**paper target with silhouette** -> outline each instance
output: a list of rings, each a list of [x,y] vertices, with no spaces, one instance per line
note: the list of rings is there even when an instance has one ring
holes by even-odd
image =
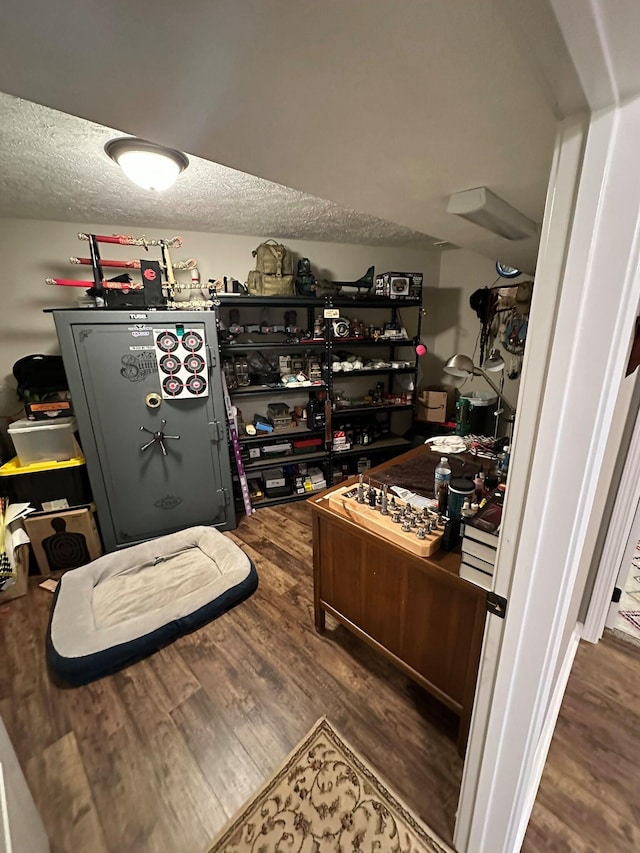
[[[46,574],[53,571],[73,569],[86,564],[100,556],[103,552],[93,516],[89,509],[79,509],[39,515],[25,519],[25,526],[31,541],[33,550],[40,572]]]
[[[206,356],[206,344],[204,330],[185,330],[180,335],[175,328],[153,329],[155,351],[163,399],[182,399],[208,396],[209,392]]]
[[[51,526],[54,532],[41,542],[51,571],[76,568],[90,562],[90,556],[85,536],[81,533],[67,531],[65,518],[58,517],[51,520]]]

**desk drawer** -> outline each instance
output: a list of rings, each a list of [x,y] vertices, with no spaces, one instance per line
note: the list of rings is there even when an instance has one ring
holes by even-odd
[[[367,533],[353,530],[323,517],[319,526],[321,538],[315,542],[317,565],[316,579],[320,601],[405,665],[408,669],[426,681],[429,689],[459,713],[464,700],[469,654],[479,610],[482,606],[473,587],[448,572],[426,567],[424,559],[411,556],[402,549]]]

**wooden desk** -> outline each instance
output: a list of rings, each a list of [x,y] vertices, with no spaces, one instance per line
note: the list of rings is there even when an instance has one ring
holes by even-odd
[[[466,747],[486,614],[486,592],[458,576],[460,553],[439,551],[430,557],[421,558],[350,521],[338,505],[329,502],[330,489],[310,501],[313,519],[315,628],[323,634],[327,612],[391,661],[460,717],[458,749],[462,756]],[[424,462],[428,448],[419,447],[368,472],[372,482],[382,473],[388,478],[389,470],[400,463],[408,463],[414,468]]]

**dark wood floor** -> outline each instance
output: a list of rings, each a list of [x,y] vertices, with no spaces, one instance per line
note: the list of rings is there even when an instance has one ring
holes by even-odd
[[[313,629],[310,515],[304,504],[261,510],[231,535],[257,563],[261,587],[251,599],[222,618],[125,671],[80,689],[60,690],[51,684],[44,665],[43,642],[51,596],[36,587],[26,596],[0,608],[0,640],[4,658],[0,670],[0,710],[51,839],[53,853],[147,853],[198,853],[321,716],[325,715],[435,831],[451,842],[462,768],[455,744],[456,718],[334,622],[321,639]],[[580,649],[525,847],[526,851],[599,851],[640,849],[632,803],[640,803],[637,769],[640,765],[638,703],[640,692],[635,671],[637,653],[606,643]]]
[[[441,835],[451,837],[462,767],[455,745],[456,718],[341,627],[331,626],[323,639],[314,632],[310,513],[304,504],[262,509],[231,534],[255,561],[261,586],[251,599],[213,623],[121,673],[80,689],[60,690],[50,683],[43,660],[43,641],[51,595],[38,588],[0,610],[0,641],[4,652],[0,680],[0,710],[57,853],[135,852],[198,853],[323,714]]]
[[[524,853],[543,851],[558,853],[628,853],[640,850],[640,650],[631,644],[607,637],[598,644],[581,643],[569,680],[538,795],[523,847]]]

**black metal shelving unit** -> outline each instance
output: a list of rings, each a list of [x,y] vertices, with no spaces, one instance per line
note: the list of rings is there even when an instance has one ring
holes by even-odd
[[[348,338],[334,337],[333,343],[336,349],[345,348],[350,349],[353,347],[365,347],[378,349],[385,348],[392,346],[414,346],[419,342],[419,338],[398,339],[394,338],[373,340],[364,338]]]
[[[361,376],[366,376],[385,375],[389,374],[390,370],[389,368],[371,368],[369,369],[365,369],[345,371],[332,371],[334,382],[337,377],[338,381],[339,381],[341,377],[350,378],[355,378]],[[416,371],[414,367],[407,367],[403,368],[394,368],[392,372],[396,375],[408,374],[412,374]],[[326,375],[326,370],[324,372]]]
[[[239,436],[239,443],[242,445],[252,445],[267,441],[272,442],[278,439],[297,437],[313,437],[324,436],[325,430],[310,430],[306,427],[300,427],[285,431],[276,431],[269,433],[253,436]]]
[[[323,450],[307,453],[293,453],[260,458],[256,460],[250,460],[244,464],[245,471],[259,470],[266,467],[275,466],[282,464],[294,464],[302,462],[319,461],[325,459],[326,452]]]
[[[216,294],[217,307],[272,307],[289,309],[301,307],[312,309],[325,306],[329,301],[333,307],[344,308],[387,308],[422,307],[422,299],[417,297],[397,299],[375,296],[327,296],[323,297],[293,296],[272,296],[264,297],[234,294]]]
[[[334,461],[340,459],[363,455],[363,450],[372,455],[382,453],[386,453],[390,450],[408,450],[412,445],[411,440],[398,436],[391,436],[389,437],[380,439],[369,444],[348,450],[342,451],[334,451],[332,457]]]
[[[323,384],[294,386],[282,385],[248,385],[230,391],[232,398],[298,393],[305,394],[313,390],[325,390],[328,400],[333,401],[335,383],[341,384],[362,377],[389,377],[388,388],[393,389],[394,377],[417,375],[417,358],[415,347],[420,341],[423,310],[421,298],[392,299],[379,297],[258,297],[220,294],[216,300],[216,310],[219,327],[222,309],[233,308],[305,310],[307,330],[314,330],[318,311],[322,311],[324,339],[299,339],[281,332],[265,334],[254,331],[248,341],[229,340],[220,344],[222,358],[253,351],[278,351],[291,354],[308,352],[322,353],[324,361],[322,369]],[[334,451],[331,439],[325,442],[322,450],[269,456],[249,460],[244,464],[247,473],[271,467],[307,462],[321,463],[328,486],[331,482],[333,465],[357,457],[376,457],[401,453],[411,446],[411,439],[388,433],[376,441],[356,445],[345,451]],[[334,309],[387,310],[385,318],[395,326],[399,325],[399,312],[408,309],[418,309],[415,337],[399,339],[336,337],[333,330]],[[331,437],[334,430],[351,419],[359,423],[385,415],[390,429],[390,414],[397,412],[413,412],[415,405],[415,391],[407,402],[359,406],[332,407],[328,430],[309,430],[304,427],[254,436],[240,436],[240,445],[252,447],[303,437]],[[334,354],[354,349],[388,353],[386,362],[411,361],[412,366],[397,368],[391,367],[336,371],[331,368]],[[311,493],[274,498],[264,498],[254,505],[258,508],[310,497]],[[396,351],[403,348],[414,350],[411,357],[397,358]]]
[[[288,384],[282,385],[251,385],[239,387],[233,391],[233,396],[251,396],[265,394],[273,394],[290,393],[297,392],[298,394],[314,390],[325,390],[327,386],[325,382],[306,385],[292,385]]]
[[[332,413],[332,419],[334,420],[345,417],[352,417],[361,415],[382,414],[389,412],[404,411],[414,410],[413,402],[404,404],[389,404],[358,406],[349,406],[335,409]]]
[[[305,500],[311,497],[315,493],[311,492],[307,492],[303,494],[293,493],[287,496],[269,498],[265,497],[254,503],[254,508],[257,509],[267,506],[274,506],[301,500]]]
[[[265,340],[256,342],[228,343],[221,345],[221,350],[225,352],[236,352],[270,350],[286,350],[296,352],[302,350],[325,350],[325,343],[318,341],[297,341],[284,340],[275,342],[267,340],[265,334]]]

